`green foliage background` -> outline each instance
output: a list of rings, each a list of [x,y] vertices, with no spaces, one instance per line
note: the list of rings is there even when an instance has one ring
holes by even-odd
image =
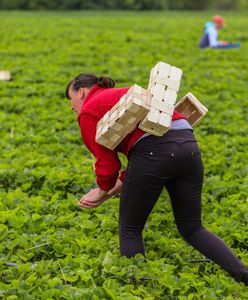
[[[248,221],[247,204],[247,121],[248,41],[245,29],[248,25],[247,16],[241,13],[224,13],[228,26],[220,33],[222,40],[241,41],[241,48],[229,50],[200,50],[197,46],[204,23],[212,16],[212,12],[200,13],[172,13],[164,12],[150,13],[90,12],[79,13],[0,13],[1,27],[0,69],[12,70],[13,82],[0,82],[0,158],[0,299],[150,299],[248,299],[248,293],[243,284],[238,284],[214,263],[188,263],[189,258],[203,258],[180,238],[174,223],[171,206],[166,191],[162,194],[144,232],[147,262],[139,254],[134,259],[119,258],[118,231],[118,198],[109,200],[97,209],[89,210],[78,209],[76,201],[94,185],[93,159],[82,143],[75,115],[71,112],[69,102],[64,99],[64,89],[69,79],[81,72],[94,72],[100,75],[107,75],[117,80],[117,87],[137,83],[147,87],[150,69],[158,61],[164,61],[183,69],[179,98],[190,90],[209,109],[209,113],[195,131],[205,161],[205,180],[203,194],[203,217],[205,226],[223,238],[248,267],[247,243],[248,239],[247,226]],[[18,267],[6,267],[5,262],[17,263]]]

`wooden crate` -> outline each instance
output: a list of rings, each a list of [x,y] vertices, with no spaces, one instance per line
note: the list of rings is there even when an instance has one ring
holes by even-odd
[[[158,62],[151,70],[149,82],[148,87],[148,91],[152,94],[151,101],[151,109],[143,121],[139,124],[139,128],[149,133],[159,136],[161,136],[169,130],[171,126],[171,122],[175,104],[182,74],[182,70],[176,67],[170,65],[163,62]]]
[[[172,116],[164,112],[162,112],[158,110],[151,107],[148,114],[139,126],[141,129],[147,132],[157,136],[161,136],[166,133],[169,129],[171,124]],[[143,124],[145,125],[140,125]]]
[[[109,149],[113,150],[126,136],[136,128],[138,124],[147,114],[150,108],[151,94],[146,90],[139,86],[135,84],[128,91],[103,117],[97,124],[96,142],[104,146]]]
[[[3,81],[7,81],[11,80],[11,75],[10,71],[6,70],[0,70],[0,80]]]
[[[191,126],[194,126],[198,124],[205,115],[207,113],[208,109],[191,93],[187,93],[183,98],[178,101],[175,106],[175,110],[184,115],[187,119]]]

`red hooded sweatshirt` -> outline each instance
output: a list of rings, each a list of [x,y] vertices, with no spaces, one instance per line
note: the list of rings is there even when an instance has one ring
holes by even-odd
[[[85,144],[90,151],[96,158],[95,167],[96,181],[101,190],[109,190],[114,187],[120,171],[121,165],[117,152],[120,152],[128,156],[133,144],[142,136],[145,132],[138,128],[137,128],[125,137],[125,138],[113,151],[95,142],[96,130],[98,121],[104,116],[106,112],[110,110],[128,90],[130,87],[120,88],[103,88],[95,84],[90,90],[84,101],[78,116],[78,120],[83,140]],[[186,117],[182,115],[175,111],[171,120],[184,119]],[[123,170],[119,178],[123,181],[125,172]]]

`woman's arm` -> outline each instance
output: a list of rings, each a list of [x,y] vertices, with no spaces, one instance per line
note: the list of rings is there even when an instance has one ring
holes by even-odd
[[[79,117],[79,123],[81,131],[81,134],[85,144],[92,154],[96,157],[95,168],[96,180],[99,187],[92,190],[81,198],[78,204],[83,207],[88,208],[96,207],[106,200],[110,198],[121,190],[122,182],[118,177],[121,164],[116,151],[110,150],[99,144],[95,142],[96,129],[99,119],[93,115],[85,113]],[[124,174],[122,171],[121,179],[123,180]]]
[[[115,185],[116,181],[119,176],[119,171],[121,167],[121,163],[118,156],[117,152],[115,150],[111,150],[99,144],[95,141],[96,130],[99,119],[89,113],[85,113],[80,116],[79,123],[82,137],[86,146],[95,157],[96,158],[95,165],[96,182],[100,189],[106,191],[104,190],[110,191]]]

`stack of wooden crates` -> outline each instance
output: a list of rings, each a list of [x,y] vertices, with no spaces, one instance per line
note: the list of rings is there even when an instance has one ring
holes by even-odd
[[[136,84],[131,87],[126,94],[122,96],[118,103],[111,108],[98,123],[96,134],[96,142],[112,150],[131,132],[138,126],[142,130],[157,136],[163,136],[171,127],[172,117],[175,110],[184,115],[187,119],[191,126],[195,126],[204,116],[208,109],[200,103],[192,93],[189,93],[176,103],[177,95],[180,86],[180,82],[182,74],[182,70],[163,62],[159,62],[151,69],[150,78],[147,90]]]

